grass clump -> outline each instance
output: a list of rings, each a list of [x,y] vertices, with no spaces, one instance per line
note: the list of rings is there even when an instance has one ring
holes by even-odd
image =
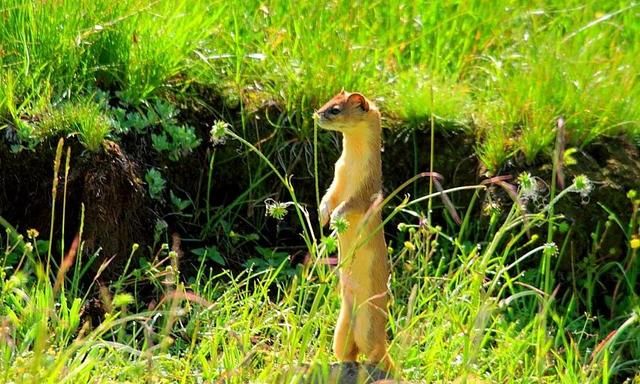
[[[108,137],[112,130],[112,122],[103,112],[100,106],[91,100],[84,100],[74,103],[70,102],[52,110],[42,116],[42,121],[38,124],[41,134],[45,137],[49,137],[59,133],[69,136],[77,136],[79,141],[90,151],[95,152],[99,151],[102,147],[103,141]]]

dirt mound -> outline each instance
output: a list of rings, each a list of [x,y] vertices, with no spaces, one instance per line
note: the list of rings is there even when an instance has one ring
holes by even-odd
[[[623,225],[629,222],[632,212],[631,203],[627,197],[627,192],[631,189],[640,189],[640,150],[625,138],[607,138],[592,144],[587,147],[576,156],[577,164],[567,167],[567,180],[569,184],[574,176],[580,174],[586,175],[594,184],[593,190],[587,199],[575,194],[568,199],[561,201],[558,207],[558,212],[563,214],[571,224],[574,240],[571,251],[573,260],[581,260],[587,252],[586,246],[592,244],[591,237],[594,232],[599,234],[597,247],[598,263],[619,259],[624,255],[627,245],[623,230],[616,226],[605,231],[604,228],[597,229],[598,223],[603,224],[611,217],[607,209],[614,213]],[[541,167],[540,173],[550,173],[546,167]],[[565,266],[569,266],[570,260],[563,260]]]
[[[127,256],[133,243],[151,245],[152,213],[149,209],[141,177],[141,168],[113,142],[106,142],[102,150],[96,153],[85,152],[76,140],[69,140],[64,148],[71,147],[70,172],[65,186],[64,174],[64,155],[60,166],[54,226],[54,249],[58,248],[59,240],[64,235],[67,250],[73,238],[80,230],[81,220],[83,220],[83,239],[85,243],[85,251],[89,254],[99,251],[101,255],[93,266],[96,271],[102,262],[114,257],[110,267],[106,269],[105,277],[114,276],[122,267],[121,258]],[[41,144],[34,152],[22,151],[14,154],[4,144],[0,144],[0,214],[22,232],[33,227],[40,232],[42,240],[48,238],[52,209],[52,187],[53,183],[55,150],[51,142]],[[65,187],[66,197],[65,228],[61,228]],[[84,218],[81,212],[84,205]]]
[[[104,150],[90,157],[78,171],[82,180],[82,191],[81,200],[85,207],[85,223],[84,227],[87,251],[94,252],[102,248],[103,259],[114,257],[114,267],[106,269],[112,272],[118,272],[119,261],[125,258],[134,243],[145,245],[151,245],[153,223],[146,197],[145,189],[141,177],[142,171],[136,162],[123,152],[121,148],[116,143],[108,141],[103,146]]]

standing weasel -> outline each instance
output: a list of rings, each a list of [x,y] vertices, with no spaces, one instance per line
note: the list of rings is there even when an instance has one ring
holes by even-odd
[[[360,93],[350,93],[343,90],[314,113],[314,118],[321,128],[341,132],[343,136],[343,152],[336,163],[333,182],[321,201],[319,212],[321,225],[325,226],[330,218],[343,217],[349,224],[346,231],[338,235],[339,244],[341,307],[334,335],[333,348],[337,358],[342,361],[355,361],[359,353],[363,353],[371,363],[378,363],[387,370],[393,370],[393,362],[387,352],[386,326],[388,314],[387,306],[389,295],[387,284],[390,273],[380,211],[377,206],[382,194],[381,142],[381,123],[379,110]]]

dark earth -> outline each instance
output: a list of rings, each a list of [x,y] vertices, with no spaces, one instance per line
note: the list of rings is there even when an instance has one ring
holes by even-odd
[[[60,167],[56,206],[55,239],[62,236],[61,221],[64,192],[66,186],[66,207],[64,236],[67,248],[80,229],[81,213],[84,206],[84,223],[82,236],[87,255],[101,250],[92,270],[97,271],[103,263],[108,262],[101,278],[108,281],[119,274],[134,242],[141,245],[138,255],[149,257],[175,233],[181,238],[181,269],[184,276],[197,269],[199,262],[188,250],[215,244],[231,269],[241,269],[243,261],[255,255],[254,247],[278,248],[289,253],[295,263],[303,260],[306,248],[299,235],[301,229],[295,214],[288,214],[281,223],[265,217],[263,201],[268,197],[281,201],[290,200],[288,192],[273,175],[243,196],[249,188],[253,170],[265,167],[258,158],[236,142],[229,139],[222,145],[212,145],[207,141],[212,120],[222,119],[240,127],[241,114],[237,106],[225,104],[217,94],[202,90],[197,102],[176,100],[181,108],[180,120],[194,127],[203,143],[192,153],[174,162],[153,151],[149,137],[126,135],[117,142],[106,141],[98,153],[85,151],[73,136],[65,140],[64,153],[70,148],[70,171],[65,186],[63,155]],[[581,197],[573,194],[557,206],[556,213],[562,213],[571,229],[569,257],[560,261],[559,282],[571,280],[569,274],[591,248],[591,234],[609,219],[605,207],[618,214],[623,224],[631,215],[631,206],[626,194],[629,189],[640,189],[640,152],[635,144],[623,137],[606,138],[587,145],[575,154],[577,164],[563,169],[567,185],[577,174],[586,174],[596,185],[586,205]],[[52,181],[57,138],[42,142],[34,151],[11,152],[8,136],[0,139],[0,215],[24,234],[29,227],[39,229],[42,239],[47,239],[52,205]],[[299,115],[287,115],[272,101],[245,112],[245,138],[254,144],[279,167],[292,175],[297,197],[315,218],[315,195],[313,172],[313,135],[301,134],[297,127],[309,130]],[[429,170],[430,135],[427,122],[410,130],[400,128],[402,123],[394,123],[394,129],[385,130],[383,160],[386,194],[418,173]],[[488,178],[474,153],[476,138],[460,130],[449,131],[436,126],[434,171],[444,176],[443,188],[466,185],[475,185]],[[145,171],[152,167],[161,170],[171,190],[192,200],[196,208],[192,215],[175,214],[166,196],[160,201],[151,199],[144,181]],[[515,159],[493,176],[512,176],[508,183],[515,185],[519,172],[527,171],[548,184],[551,178],[550,156],[543,156],[531,165]],[[628,245],[621,231],[611,230],[599,242],[597,263],[623,259]],[[319,144],[319,167],[320,189],[324,189],[331,177],[333,165],[339,153],[339,139]],[[215,151],[211,205],[215,214],[231,206],[218,220],[208,222],[203,212],[209,161]],[[434,222],[446,228],[452,222],[439,200],[434,200]],[[486,195],[507,207],[513,202],[501,188],[491,184]],[[464,213],[473,192],[452,194],[450,198],[459,212]],[[423,178],[402,192],[418,196],[428,193],[428,178]],[[230,242],[229,230],[242,234],[255,234],[252,241]],[[486,224],[480,203],[473,214],[479,228]],[[159,234],[154,230],[159,221],[166,223],[166,230]],[[387,225],[387,236],[392,238],[396,222]],[[276,129],[268,121],[279,123]],[[277,129],[280,140],[274,139]]]

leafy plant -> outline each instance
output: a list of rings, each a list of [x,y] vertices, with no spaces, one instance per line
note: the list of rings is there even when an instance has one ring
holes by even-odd
[[[290,264],[289,255],[287,252],[282,252],[258,246],[254,249],[261,257],[250,258],[243,264],[247,268],[259,272],[263,272],[272,269],[276,269],[286,276],[292,276],[299,270],[294,266]]]
[[[215,246],[211,246],[209,247],[193,249],[191,252],[198,257],[202,261],[206,260],[210,260],[221,266],[225,266],[226,264],[224,257],[223,257]]]
[[[155,168],[150,168],[147,172],[145,176],[145,180],[148,186],[149,195],[154,199],[158,200],[162,200],[162,195],[164,191],[166,186],[166,182],[161,173]]]
[[[162,126],[163,130],[160,134],[153,134],[151,135],[153,147],[159,152],[167,152],[170,160],[177,161],[183,156],[187,154],[200,145],[201,141],[195,134],[194,128],[187,126],[180,126],[166,123]]]
[[[181,199],[180,197],[176,196],[172,190],[170,190],[170,199],[173,206],[177,211],[182,213],[187,208],[192,205],[191,201],[187,199]]]

